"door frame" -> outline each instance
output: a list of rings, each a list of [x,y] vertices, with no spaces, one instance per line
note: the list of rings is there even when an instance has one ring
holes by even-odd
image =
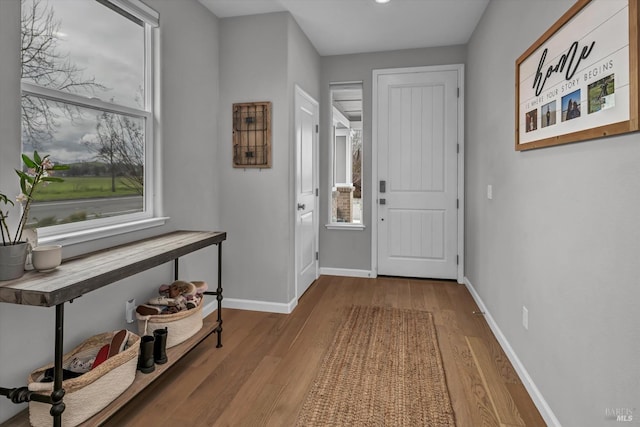
[[[294,276],[295,298],[296,304],[301,295],[299,294],[298,273],[298,242],[299,236],[297,224],[298,222],[298,212],[296,207],[298,190],[297,185],[297,158],[298,154],[297,145],[297,136],[296,131],[297,127],[298,107],[298,95],[306,99],[310,102],[315,105],[317,117],[316,128],[316,132],[314,133],[313,162],[314,173],[313,174],[314,187],[316,191],[315,197],[314,218],[315,252],[319,254],[319,221],[318,217],[319,207],[319,117],[320,110],[318,101],[297,84],[294,84],[294,103],[293,132],[294,136],[293,147],[293,177],[292,181],[293,195],[291,206],[293,213],[293,224],[294,236],[293,241],[294,263]],[[319,261],[316,257],[315,264],[315,281],[319,276]]]
[[[457,192],[459,203],[457,227],[458,231],[457,241],[458,249],[457,282],[461,284],[464,283],[464,210],[465,205],[464,198],[464,77],[464,64],[449,64],[451,65],[379,69],[373,69],[372,104],[372,180],[370,184],[372,189],[372,229],[371,252],[371,264],[373,275],[377,278],[378,270],[378,201],[379,197],[378,176],[378,82],[379,76],[424,72],[457,71],[459,92],[458,101],[458,125],[457,136],[459,147],[458,157]]]

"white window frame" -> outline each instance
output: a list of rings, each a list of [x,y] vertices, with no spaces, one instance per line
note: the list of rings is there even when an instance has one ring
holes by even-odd
[[[107,112],[145,120],[145,150],[144,181],[145,185],[143,199],[144,211],[137,213],[38,228],[38,239],[40,243],[53,243],[69,245],[163,225],[167,219],[161,215],[160,182],[158,170],[160,166],[159,145],[160,136],[155,121],[159,111],[158,90],[159,50],[157,40],[159,21],[159,14],[139,0],[99,0],[100,3],[109,3],[141,21],[144,27],[145,47],[144,83],[145,105],[144,110],[108,102],[94,97],[88,97],[40,86],[27,82],[21,82],[22,94],[103,112]]]
[[[333,185],[334,189],[339,186],[349,186],[353,184],[348,180],[352,172],[350,152],[351,139],[350,135],[351,123],[337,108],[333,107],[334,136],[332,141],[334,149],[333,157],[334,167],[334,176]],[[343,150],[340,153],[337,146],[338,144],[338,137],[345,137],[345,147],[339,147]],[[338,160],[339,156],[341,161],[340,164],[344,167],[339,172],[338,167]],[[338,177],[344,175],[345,178],[344,182],[339,181]],[[342,127],[338,127],[338,125],[342,125]]]

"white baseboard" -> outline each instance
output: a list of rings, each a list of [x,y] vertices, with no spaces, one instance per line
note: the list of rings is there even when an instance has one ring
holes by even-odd
[[[217,310],[217,300],[213,300],[215,301],[212,301],[207,304],[205,304],[202,310],[202,317],[204,318],[213,313]]]
[[[327,275],[340,276],[351,277],[370,278],[374,278],[377,276],[370,270],[345,269],[339,268],[333,268],[321,267],[318,272],[322,275]]]
[[[467,277],[464,277],[464,283],[474,299],[480,310],[484,312],[484,316],[490,328],[496,337],[503,350],[512,364],[532,399],[548,426],[561,427],[561,425],[540,391],[535,384],[503,333],[491,315],[486,306]]]
[[[297,300],[295,298],[288,303],[280,303],[261,301],[250,300],[230,298],[224,298],[222,302],[224,308],[240,309],[254,311],[270,312],[273,313],[290,314],[297,305]]]

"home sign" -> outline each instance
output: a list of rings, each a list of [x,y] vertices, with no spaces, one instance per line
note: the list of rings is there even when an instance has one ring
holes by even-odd
[[[580,0],[564,15],[516,61],[516,122],[515,149],[519,151],[609,136],[638,130],[639,95],[638,88],[638,0]]]

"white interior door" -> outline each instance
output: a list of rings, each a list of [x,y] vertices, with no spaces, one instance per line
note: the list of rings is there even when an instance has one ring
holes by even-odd
[[[319,112],[318,103],[300,88],[296,86],[295,95],[295,124],[296,146],[296,204],[294,208],[296,212],[295,242],[296,266],[296,294],[299,298],[318,276],[317,246],[318,238],[317,197],[317,157]]]
[[[458,70],[449,70],[383,73],[377,75],[377,103],[378,213],[378,274],[385,275],[457,279],[458,229],[458,159],[457,155],[458,111]]]

